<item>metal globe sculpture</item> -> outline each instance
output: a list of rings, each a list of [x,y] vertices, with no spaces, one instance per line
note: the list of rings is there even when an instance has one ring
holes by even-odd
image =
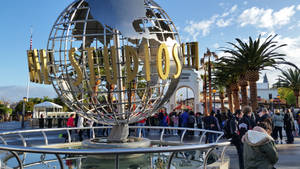
[[[63,98],[67,105],[77,112],[79,111],[84,116],[98,123],[115,126],[133,123],[148,117],[157,111],[168,99],[173,93],[176,87],[181,71],[181,52],[179,35],[173,23],[165,12],[158,4],[151,0],[77,0],[68,6],[60,15],[54,24],[48,40],[48,45],[50,76],[54,87],[59,96]]]

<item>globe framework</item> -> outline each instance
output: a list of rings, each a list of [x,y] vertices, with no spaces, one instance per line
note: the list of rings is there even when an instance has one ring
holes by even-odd
[[[176,44],[180,44],[180,40],[179,35],[173,23],[164,10],[152,0],[144,0],[143,6],[145,13],[144,17],[136,18],[130,23],[139,37],[129,37],[125,36],[117,29],[102,23],[93,16],[95,8],[91,8],[88,0],[77,0],[68,6],[60,15],[54,24],[48,40],[48,45],[50,76],[54,87],[59,96],[63,98],[67,105],[75,111],[80,112],[86,117],[98,123],[110,125],[127,124],[136,122],[152,115],[165,103],[172,94],[178,84],[178,79],[171,78],[176,72],[175,60],[170,56],[170,74],[168,78],[164,80],[160,79],[157,72],[156,55],[159,45],[163,43],[167,44],[169,53],[172,53],[171,49]],[[126,59],[124,49],[126,45],[131,47],[138,53],[138,72],[136,77],[132,81],[128,81],[128,70],[126,70]],[[116,65],[112,65],[113,59],[108,60],[111,65],[108,69],[104,63],[104,48],[107,47],[109,56],[112,52],[112,46],[116,46]],[[72,48],[77,48],[74,54],[74,58],[81,69],[83,79],[80,84],[74,85],[79,76],[70,59],[69,53]],[[149,57],[151,72],[151,81],[145,81],[145,51],[149,53]],[[112,84],[108,82],[107,72],[113,73],[113,66],[116,66],[117,84]],[[90,69],[88,62],[87,49],[90,47],[95,47],[93,65]],[[96,74],[95,84],[90,84],[91,72]],[[181,51],[178,46],[179,57],[181,57]],[[150,47],[145,49],[145,43]],[[166,61],[167,60],[163,60],[163,68]],[[110,17],[109,12],[106,17]]]

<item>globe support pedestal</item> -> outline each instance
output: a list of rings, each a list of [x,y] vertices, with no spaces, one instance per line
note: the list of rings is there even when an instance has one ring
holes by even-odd
[[[129,128],[128,124],[119,124],[121,125],[117,125],[113,126],[112,130],[111,131],[107,141],[113,143],[124,143],[128,141],[129,129]]]

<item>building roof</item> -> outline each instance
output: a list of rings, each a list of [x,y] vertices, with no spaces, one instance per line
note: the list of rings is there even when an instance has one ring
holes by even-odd
[[[34,105],[34,108],[63,108],[63,107],[57,104],[50,102],[46,101],[48,102],[44,102],[39,104]]]

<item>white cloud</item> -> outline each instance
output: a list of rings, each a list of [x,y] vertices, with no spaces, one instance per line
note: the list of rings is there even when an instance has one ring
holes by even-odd
[[[300,65],[300,62],[298,54],[300,53],[300,36],[296,37],[287,37],[277,36],[275,40],[278,42],[278,45],[285,44],[287,44],[288,45],[281,48],[279,48],[277,52],[280,53],[286,54],[285,59],[285,60],[293,63],[298,66]],[[272,71],[267,71],[268,78],[271,84],[275,83],[277,78],[280,73],[281,75],[280,71],[274,71],[272,68]],[[284,69],[290,68],[290,67],[286,65],[283,65],[279,68],[286,70]]]
[[[274,12],[273,9],[266,9],[254,7],[244,10],[241,15],[240,15],[238,20],[241,26],[243,27],[247,25],[253,25],[260,28],[267,28],[272,29],[275,27],[279,27],[287,24],[290,22],[291,18],[295,13],[295,9],[294,11],[295,6],[294,5],[292,6],[283,8],[277,12]]]
[[[219,15],[215,15],[208,20],[204,20],[197,22],[193,21],[189,21],[188,24],[189,25],[185,27],[184,30],[186,32],[191,36],[193,40],[197,40],[197,38],[200,34],[201,32],[202,36],[207,36],[209,34],[211,26],[215,21],[218,16]]]
[[[221,46],[217,43],[215,43],[213,46],[213,48],[217,49]]]
[[[238,9],[238,5],[233,5],[233,6],[222,14],[221,15],[217,14],[213,15],[210,19],[206,20],[197,21],[191,20],[186,23],[188,23],[184,30],[188,35],[192,37],[193,40],[197,40],[197,38],[199,35],[206,36],[210,33],[210,28],[211,30],[212,25],[216,24],[217,27],[226,27],[230,25],[234,19],[231,17],[229,16],[232,14]]]
[[[227,20],[219,19],[216,23],[216,25],[219,27],[225,27],[229,26],[233,19],[232,18]]]
[[[239,5],[234,5],[230,10],[229,12],[231,13],[235,12],[238,6]]]
[[[260,32],[260,35],[263,36],[267,35],[267,32]]]
[[[297,10],[300,10],[300,5],[298,5],[297,8]]]

